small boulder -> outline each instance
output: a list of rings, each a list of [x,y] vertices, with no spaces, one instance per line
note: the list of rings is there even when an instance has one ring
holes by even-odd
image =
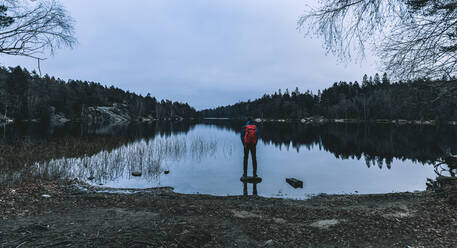
[[[321,229],[329,229],[329,228],[338,224],[345,221],[344,219],[327,219],[325,220],[320,220],[312,223],[310,226],[315,227]]]
[[[91,181],[95,179],[95,177],[93,176],[89,176],[91,177],[86,178]]]
[[[278,224],[285,224],[286,222],[286,220],[282,218],[273,218],[273,221]]]
[[[142,175],[142,172],[140,171],[133,171],[132,174],[132,176],[134,176],[138,177]]]
[[[286,182],[290,185],[295,188],[303,188],[303,181],[293,178],[286,178]]]
[[[165,170],[164,173],[165,174],[169,174],[171,172],[169,170]]]
[[[273,240],[269,240],[264,243],[264,247],[274,247],[274,241]]]

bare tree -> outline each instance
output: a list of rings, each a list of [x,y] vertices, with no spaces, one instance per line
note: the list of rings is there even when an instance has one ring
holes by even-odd
[[[27,0],[0,0],[0,53],[11,55],[27,56],[32,58],[43,59],[47,52],[53,54],[54,50],[63,46],[71,47],[75,44],[73,20],[68,14],[64,7],[55,0],[37,0],[33,1]]]
[[[449,78],[456,76],[457,56],[457,2],[453,0],[322,0],[320,6],[315,9],[310,8],[298,21],[298,27],[307,33],[323,37],[325,46],[328,52],[338,55],[342,60],[350,60],[355,56],[362,59],[367,45],[372,47],[384,63],[386,70],[393,76],[400,79],[420,77],[439,78],[445,75]]]

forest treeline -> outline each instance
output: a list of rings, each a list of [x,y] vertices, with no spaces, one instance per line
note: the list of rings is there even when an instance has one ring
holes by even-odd
[[[387,119],[426,120],[448,121],[457,119],[457,96],[444,94],[447,88],[454,86],[456,78],[451,80],[444,78],[439,80],[419,79],[412,81],[391,83],[385,72],[381,78],[378,73],[373,77],[364,75],[361,83],[340,81],[328,88],[315,94],[310,91],[301,94],[298,88],[291,92],[287,89],[283,92],[279,90],[273,94],[266,94],[262,97],[253,101],[241,102],[232,105],[200,111],[203,117],[224,118],[242,118],[248,116],[256,118],[264,118],[299,119],[314,116],[322,116],[332,119],[355,119],[364,120]]]
[[[111,86],[111,87],[104,86],[98,83],[76,80],[70,80],[66,81],[45,75],[41,77],[34,71],[30,73],[25,68],[17,67],[11,68],[0,67],[0,114],[16,120],[27,120],[38,119],[44,121],[50,119],[51,112],[61,113],[71,120],[81,120],[81,113],[83,113],[85,108],[93,106],[111,106],[114,104],[123,104],[127,106],[129,114],[133,118],[145,116],[150,116],[157,119],[180,118],[194,118],[198,117],[197,111],[186,103],[173,102],[168,100],[158,100],[149,94],[143,96]]]
[[[130,116],[134,118],[147,116],[157,119],[210,117],[223,118],[242,118],[249,116],[256,118],[287,119],[299,119],[314,116],[322,116],[332,119],[354,119],[365,120],[388,119],[428,120],[444,121],[457,120],[457,95],[444,94],[447,87],[453,87],[456,79],[451,80],[444,78],[439,80],[419,79],[412,81],[391,83],[386,74],[381,77],[377,74],[373,77],[364,75],[361,83],[341,81],[315,94],[310,91],[300,92],[298,88],[291,92],[287,89],[283,92],[279,90],[272,94],[266,94],[262,97],[253,101],[241,102],[232,105],[205,110],[198,112],[186,103],[173,102],[169,100],[158,100],[150,95],[144,96],[117,88],[113,86],[109,87],[97,83],[77,80],[70,80],[66,81],[45,75],[41,77],[35,72],[30,72],[20,67],[0,67],[0,116],[5,116],[18,120],[30,120],[35,119],[46,121],[50,119],[52,112],[59,113],[72,120],[82,120],[81,114],[90,106],[111,106],[115,104],[122,104],[127,107]]]

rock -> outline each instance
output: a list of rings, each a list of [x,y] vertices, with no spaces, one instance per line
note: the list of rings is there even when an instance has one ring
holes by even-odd
[[[286,182],[292,186],[292,187],[297,188],[303,188],[303,181],[293,178],[286,178]]]
[[[286,220],[282,218],[273,218],[273,221],[278,224],[285,224],[286,222]]]
[[[84,111],[83,118],[89,123],[117,124],[124,123],[128,123],[132,118],[129,113],[128,106],[125,104],[114,104],[111,106],[93,106],[89,107]]]
[[[91,181],[95,179],[95,177],[93,176],[89,176],[91,177],[86,178]]]
[[[234,215],[234,217],[241,218],[262,218],[262,216],[258,214],[249,212],[244,210],[239,211],[237,210],[231,210]]]
[[[51,195],[47,194],[43,194],[42,197],[45,198],[51,198]]]
[[[142,175],[142,172],[140,171],[133,171],[132,174],[132,176],[136,176],[137,177]]]
[[[398,219],[399,218],[405,218],[409,217],[413,215],[410,211],[406,210],[405,212],[398,212],[383,214],[382,216],[386,218]]]
[[[274,247],[274,241],[273,240],[269,240],[264,243],[264,247]]]
[[[327,229],[340,223],[346,220],[332,219],[328,219],[326,220],[320,220],[312,223],[310,226],[315,227],[321,229]]]
[[[171,172],[169,170],[165,170],[164,173],[165,174],[169,174]]]
[[[258,183],[262,182],[262,178],[258,177],[246,177],[242,176],[240,179],[240,181],[250,183]]]

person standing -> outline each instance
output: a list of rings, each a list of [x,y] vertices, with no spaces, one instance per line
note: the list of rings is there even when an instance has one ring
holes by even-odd
[[[257,169],[256,150],[256,146],[258,139],[258,129],[255,122],[250,119],[252,118],[248,118],[246,125],[242,127],[241,134],[241,140],[243,144],[244,148],[243,172],[243,177],[247,179],[247,173],[248,161],[249,153],[251,153],[253,169],[253,177],[257,177]]]

